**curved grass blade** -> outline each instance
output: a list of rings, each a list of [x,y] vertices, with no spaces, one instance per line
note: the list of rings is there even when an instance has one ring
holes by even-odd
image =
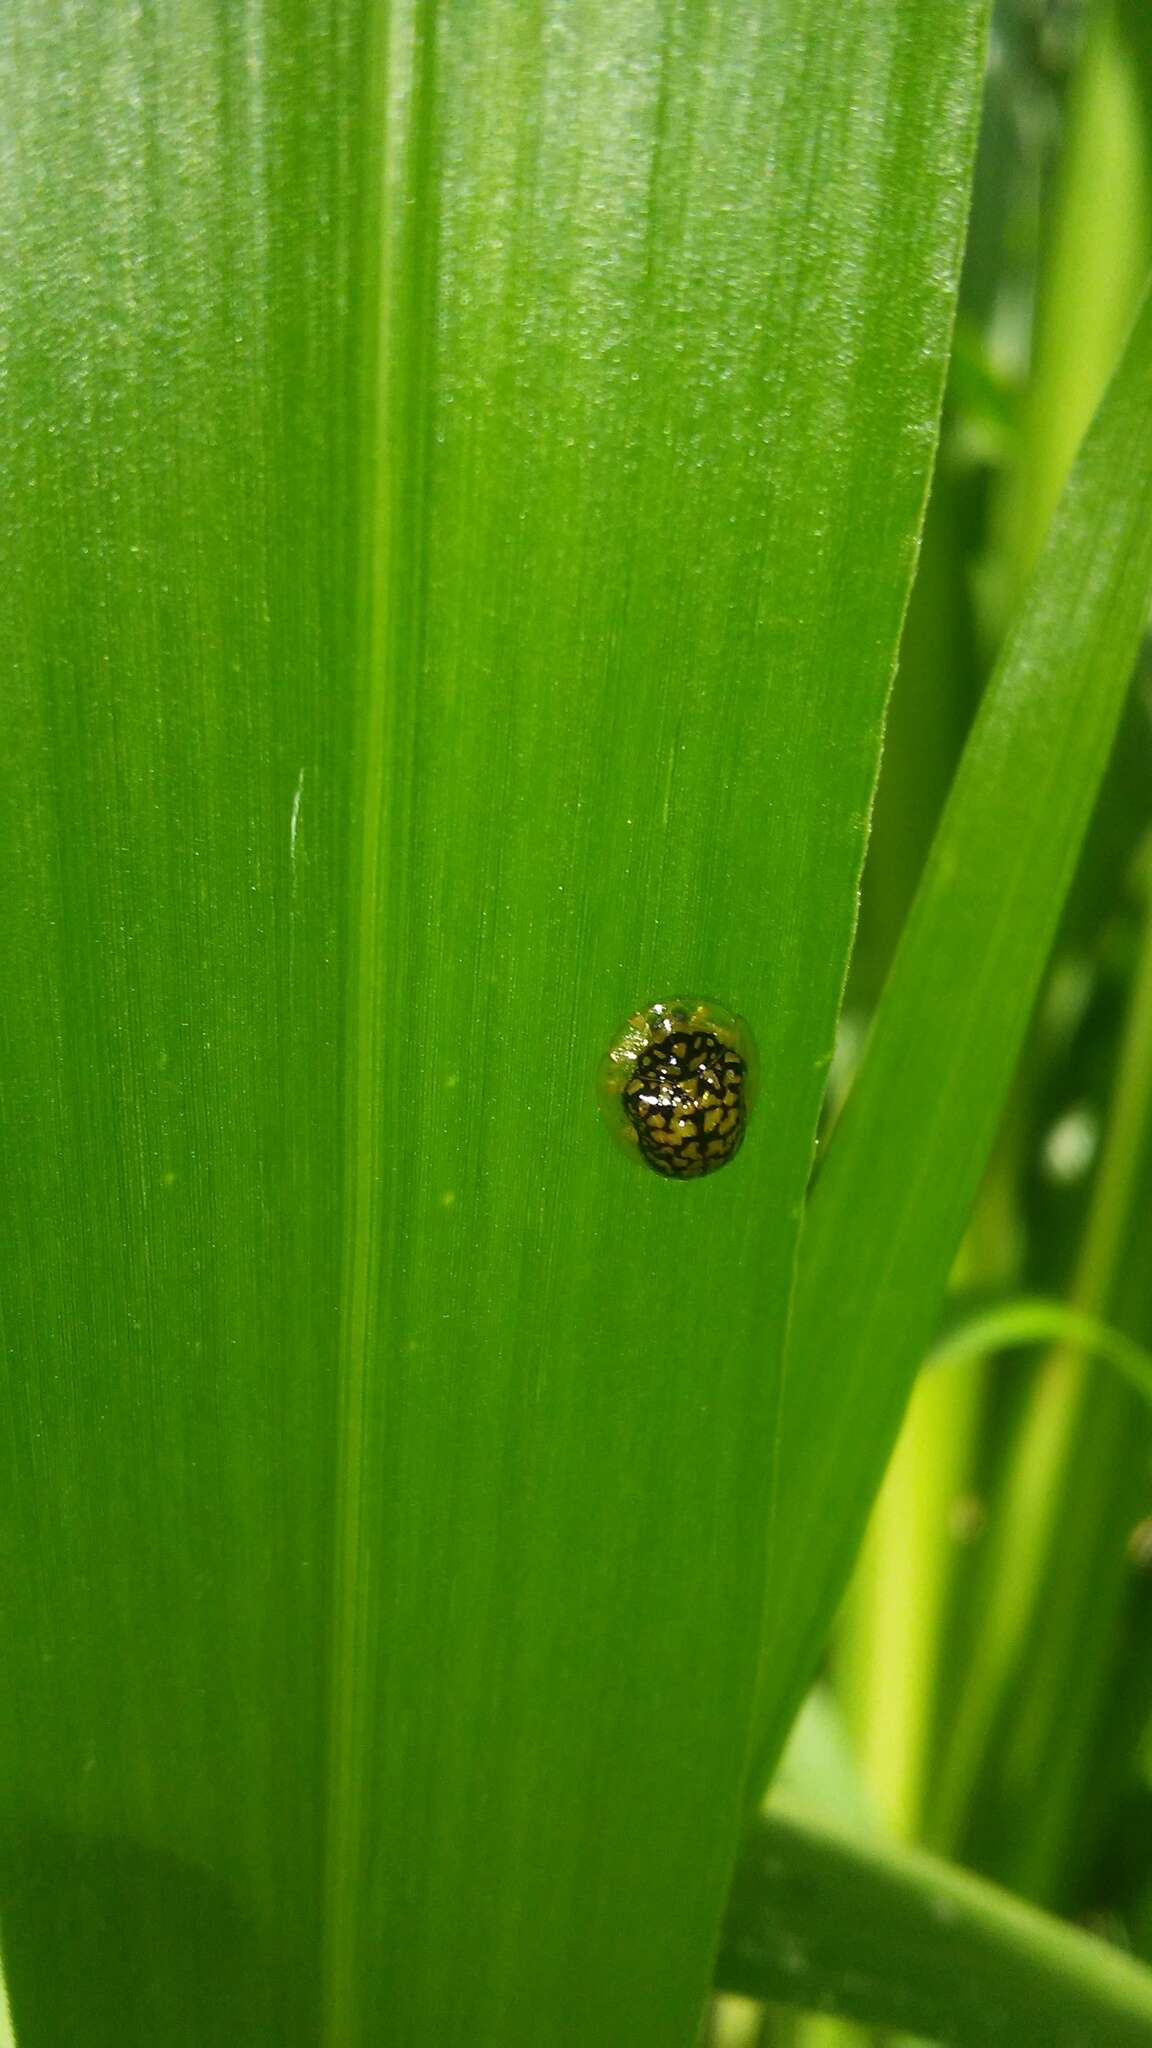
[[[992,1352],[1055,1343],[1112,1365],[1145,1400],[1152,1403],[1152,1354],[1098,1317],[1071,1308],[1059,1301],[1021,1296],[989,1310],[956,1327],[936,1343],[925,1359],[925,1370],[985,1356]]]

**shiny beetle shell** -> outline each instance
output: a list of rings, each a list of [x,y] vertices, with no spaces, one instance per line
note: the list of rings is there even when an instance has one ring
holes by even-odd
[[[755,1048],[745,1022],[712,1002],[684,998],[655,1004],[633,1015],[601,1064],[600,1100],[612,1134],[653,1171],[668,1179],[693,1179],[709,1174],[730,1162],[740,1149],[757,1088]]]

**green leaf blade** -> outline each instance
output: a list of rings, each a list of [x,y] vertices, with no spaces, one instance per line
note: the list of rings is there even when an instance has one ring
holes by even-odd
[[[3,633],[22,660],[21,753],[4,812],[18,979],[0,1086],[21,1127],[5,1203],[26,1215],[5,1308],[17,1369],[3,1438],[16,1648],[3,1694],[10,1847],[5,1923],[20,2048],[86,2043],[323,2042],[676,2042],[692,2036],[734,1847],[763,1580],[763,1495],[794,1238],[845,959],[883,710],[930,462],[964,219],[985,14],[958,5],[943,26],[853,0],[830,28],[798,0],[654,13],[647,5],[219,9],[198,0],[175,23],[144,12],[85,17],[63,58],[40,7],[2,79],[12,129],[62,200],[31,238],[22,191],[5,187],[3,315],[14,334],[12,471],[34,510],[8,524]],[[600,1127],[593,1077],[610,1039],[636,1004],[689,992],[748,1014],[771,1082],[737,1165],[701,1186],[664,1185],[623,1158]]]
[[[361,987],[397,988],[430,1023],[414,1087],[424,1102],[422,1200],[451,1194],[444,1245],[465,1236],[459,1269],[394,1267],[411,1370],[387,1349],[398,1319],[383,1290],[344,1354],[368,1389],[343,1598],[362,1605],[348,1670],[347,1819],[332,1835],[334,1896],[356,1902],[329,2008],[334,2035],[367,2012],[448,2041],[463,2027],[504,2044],[561,2009],[575,2039],[686,2037],[700,1996],[733,1837],[762,1565],[760,1509],[794,1227],[848,935],[878,730],[922,499],[958,245],[982,17],[955,16],[949,59],[918,25],[849,12],[831,39],[795,7],[771,24],[743,7],[657,37],[643,10],[581,16],[571,52],[553,66],[520,9],[494,9],[437,40],[431,157],[443,299],[425,387],[384,390],[389,448],[413,399],[427,409],[427,442],[387,480],[390,532],[413,503],[428,517],[423,621],[413,651],[385,640],[362,713],[400,697],[381,786],[382,822],[404,812],[411,747],[424,748],[423,839],[380,848],[409,924],[360,956]],[[612,1154],[590,1112],[593,1063],[636,1002],[683,992],[713,995],[752,1017],[773,1091],[738,1172],[685,1192],[645,1179]],[[390,1687],[418,1715],[429,1651],[443,1628],[419,1561],[436,1554],[460,1604],[452,1720],[424,1719],[413,1751],[377,1733],[367,1703]],[[409,1210],[412,1170],[385,1153],[359,1256],[374,1271]],[[353,1576],[360,1528],[386,1519],[394,1486],[405,1503],[407,1539],[362,1601]],[[497,1649],[466,1626],[515,1586],[515,1650]],[[500,75],[524,82],[525,125],[494,135],[487,109]],[[844,505],[868,499],[888,580],[850,543]],[[391,1131],[403,1103],[370,1080],[361,1116]],[[932,204],[890,217],[893,163]],[[355,1808],[368,1784],[367,1812],[388,1814],[388,1865]],[[494,215],[505,227],[500,260],[474,266]],[[449,1460],[453,1535],[430,1478]],[[801,104],[815,121],[809,155],[797,148]],[[656,1861],[640,1814],[665,1817]],[[463,1813],[483,1843],[452,1845]],[[425,934],[404,902],[433,906]]]
[[[741,1858],[718,1964],[718,1983],[728,1990],[837,2013],[869,2026],[890,2028],[961,2048],[1140,2048],[1152,2037],[1152,1974],[1107,1944],[1029,1906],[1007,1892],[924,1852],[857,1835],[792,1797],[774,1796]]]

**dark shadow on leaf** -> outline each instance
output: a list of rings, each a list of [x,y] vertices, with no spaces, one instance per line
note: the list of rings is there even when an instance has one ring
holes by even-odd
[[[243,1905],[219,1880],[194,1864],[122,1837],[92,1837],[28,1825],[6,1832],[0,1846],[0,1933],[13,2022],[19,2048],[222,2048],[258,2048],[258,2044],[305,2044],[316,2036],[308,2017],[310,1985],[301,1986],[297,1976],[306,1959],[276,1957]]]

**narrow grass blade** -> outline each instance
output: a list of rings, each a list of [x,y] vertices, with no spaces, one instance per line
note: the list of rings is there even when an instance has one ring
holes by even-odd
[[[1116,375],[1077,460],[1045,553],[969,741],[861,1066],[812,1198],[801,1247],[779,1442],[772,1597],[762,1666],[766,1757],[773,1756],[814,1664],[923,1352],[991,1139],[1116,723],[1152,591],[1152,526],[1146,493],[1152,462],[1152,309],[1146,300]]]
[[[1113,1787],[1129,1769],[1139,1710],[1128,1685],[1127,1749],[1118,1725],[1103,1733],[1099,1705],[1115,1693],[1120,1614],[1136,1588],[1134,1524],[1146,1509],[1147,1421],[1113,1372],[1100,1372],[1094,1362],[988,1366],[920,1375],[833,1638],[838,1686],[847,1688],[869,1778],[894,1825],[924,1829],[931,1844],[1061,1910],[1098,1897],[1103,1754]],[[1149,263],[1147,66],[1136,62],[1135,29],[1148,47],[1149,17],[1140,0],[1088,7],[1044,214],[1032,357],[1020,439],[1005,444],[989,511],[998,543],[981,549],[977,572],[983,603],[1000,615],[1038,553],[1065,475],[1130,326]],[[1140,663],[1064,911],[1047,1002],[1029,1035],[951,1280],[984,1290],[995,1315],[1010,1288],[1052,1291],[1067,1284],[1069,1190],[1036,1200],[1047,1119],[1080,1083],[1099,1101],[1099,1074],[1053,1072],[1069,1041],[1058,1021],[1060,989],[1116,986],[1130,927],[1121,884],[1148,818],[1149,738]],[[1073,1303],[1129,1330],[1103,1342],[1149,1384],[1138,1350],[1126,1345],[1147,1328],[1097,1289],[1087,1296],[1074,1284]],[[1037,1304],[1037,1338],[1074,1345],[1096,1333],[1059,1327],[1064,1308]],[[986,1332],[992,1345],[1024,1333],[1010,1313]],[[1009,1428],[1020,1435],[1021,1456],[1007,1464]],[[969,241],[969,285],[981,254]],[[1007,201],[1011,180],[999,175],[996,195]],[[1012,65],[996,71],[1003,90]]]
[[[1152,2037],[1152,1974],[1104,1943],[1026,1905],[1011,1895],[931,1855],[852,1834],[804,1804],[776,1795],[744,1851],[732,1894],[716,1978],[722,1989],[838,2013],[868,2024],[899,2029],[960,2048],[1145,2048]]]

